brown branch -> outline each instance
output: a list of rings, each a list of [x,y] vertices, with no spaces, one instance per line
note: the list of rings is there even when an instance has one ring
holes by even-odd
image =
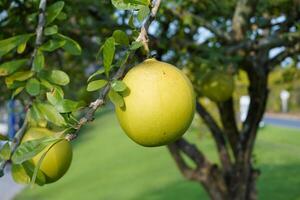
[[[271,35],[267,37],[262,38],[258,40],[252,40],[248,39],[238,42],[237,43],[228,45],[226,53],[229,54],[233,54],[240,50],[247,51],[269,50],[273,48],[280,47],[284,46],[285,47],[293,46],[295,43],[299,43],[300,39],[299,32],[289,32],[291,33],[286,33],[275,35]]]
[[[251,15],[255,10],[256,5],[258,0],[239,0],[237,3],[233,17],[232,22],[232,32],[234,40],[239,41],[243,40],[245,37],[246,30],[248,29],[249,25],[249,20],[251,16]]]
[[[231,165],[231,161],[229,153],[226,146],[226,141],[224,137],[223,138],[223,133],[213,118],[206,110],[201,104],[201,103],[197,101],[196,104],[196,110],[210,130],[215,141],[219,154],[220,160],[223,166],[225,171],[229,171]]]
[[[152,4],[152,7],[151,12],[147,19],[144,22],[142,28],[141,26],[141,31],[137,39],[135,40],[139,42],[140,40],[143,44],[144,48],[148,53],[149,51],[148,40],[148,36],[147,32],[149,28],[150,25],[155,18],[157,14],[159,7],[161,3],[161,0],[154,0]]]
[[[168,145],[168,148],[182,174],[189,180],[204,181],[208,178],[208,173],[207,169],[211,167],[212,166],[208,160],[206,160],[206,159],[202,152],[200,152],[196,146],[186,141],[186,140],[182,138],[177,141],[173,143]],[[180,153],[180,152],[184,153],[187,156],[196,164],[196,169],[192,169],[185,161]]]
[[[235,115],[234,107],[232,98],[230,98],[230,99],[224,102],[222,102],[218,104],[219,112],[223,126],[224,127],[223,131],[227,137],[232,149],[235,156],[236,157],[237,157],[237,153],[239,140],[239,133],[236,122]]]
[[[245,162],[249,162],[253,148],[254,142],[257,134],[257,130],[260,122],[263,116],[265,110],[268,94],[267,82],[268,72],[262,73],[258,73],[253,66],[252,68],[248,68],[247,72],[250,82],[249,92],[250,98],[250,103],[248,113],[245,121],[242,128],[241,135],[242,148],[245,158]]]
[[[186,11],[179,11],[175,9],[170,9],[170,10],[173,14],[174,15],[182,19],[186,15],[190,15],[199,25],[204,27],[210,31],[218,38],[223,41],[227,42],[231,41],[231,38],[229,34],[226,34],[228,33],[224,31],[211,24],[211,23],[207,21],[203,18],[199,16],[192,13],[190,13]]]

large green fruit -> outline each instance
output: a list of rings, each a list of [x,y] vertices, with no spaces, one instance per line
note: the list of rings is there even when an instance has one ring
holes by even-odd
[[[202,81],[201,87],[201,91],[203,95],[216,102],[220,102],[228,100],[232,95],[234,90],[234,81],[232,76],[224,72],[220,71],[211,71],[206,75]]]
[[[121,108],[116,108],[117,117],[123,129],[128,136],[137,143],[144,146],[158,146],[167,144],[180,138],[189,127],[194,115],[195,103],[195,98],[192,86],[187,77],[178,69],[172,65],[152,59],[147,59],[147,60],[133,68],[129,71],[123,80],[129,88],[129,94],[124,97],[125,106]]]
[[[44,158],[41,164],[40,169],[45,175],[46,177],[46,183],[51,183],[56,181],[62,177],[65,174],[69,167],[71,163],[72,159],[72,148],[70,144],[67,140],[62,140],[54,145],[48,152]],[[25,134],[25,135],[22,141],[23,142],[32,140],[37,139],[48,136],[53,136],[55,133],[45,128],[30,128]],[[43,154],[47,149],[46,147],[46,149],[34,157],[33,158],[32,160],[35,166],[37,164]]]

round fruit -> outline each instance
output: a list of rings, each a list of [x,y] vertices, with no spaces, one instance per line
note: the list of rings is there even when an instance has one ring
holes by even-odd
[[[202,94],[207,97],[216,102],[220,102],[228,100],[232,95],[234,90],[234,84],[233,77],[230,75],[224,72],[220,71],[210,71],[204,78],[201,85]]]
[[[194,115],[195,103],[195,98],[192,86],[187,77],[178,69],[172,65],[152,59],[147,59],[142,63],[131,69],[127,74],[123,80],[128,87],[128,94],[124,96],[125,106],[116,108],[117,117],[123,129],[128,136],[137,143],[144,146],[158,146],[167,144],[180,138],[189,127]]]
[[[67,140],[62,140],[54,145],[48,152],[44,158],[41,164],[40,169],[45,175],[46,177],[46,183],[51,183],[56,181],[62,177],[65,174],[69,167],[71,163],[72,159],[72,148],[70,144]],[[53,136],[55,133],[45,128],[30,128],[25,134],[25,135],[22,141],[23,142],[32,140],[37,139],[48,136]],[[45,149],[40,153],[34,157],[33,156],[32,162],[33,160],[34,165],[37,165],[40,159],[43,154],[50,146],[49,147]]]

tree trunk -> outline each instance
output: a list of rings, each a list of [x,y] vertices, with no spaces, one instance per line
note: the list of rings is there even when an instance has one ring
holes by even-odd
[[[224,184],[224,183],[219,181],[218,175],[212,173],[207,180],[203,181],[199,181],[199,183],[203,186],[210,197],[210,199],[215,200],[257,200],[256,180],[258,176],[258,174],[256,170],[251,170],[251,172],[249,172],[249,177],[247,177],[241,176],[240,172],[238,172],[227,178],[232,181]]]

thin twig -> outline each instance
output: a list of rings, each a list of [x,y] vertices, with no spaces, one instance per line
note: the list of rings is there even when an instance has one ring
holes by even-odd
[[[230,157],[230,155],[227,148],[226,141],[223,135],[223,132],[213,118],[203,106],[200,102],[196,102],[196,110],[210,130],[215,141],[219,154],[220,160],[226,172],[227,171],[229,170],[231,165],[232,165]]]
[[[43,33],[44,28],[46,21],[45,13],[46,11],[47,0],[41,0],[39,5],[39,9],[38,24],[36,30],[36,34],[35,47],[33,52],[32,55],[30,63],[31,67],[33,63],[33,61],[37,53],[38,49],[42,43]]]
[[[147,19],[144,22],[141,28],[140,34],[139,35],[136,40],[138,42],[142,42],[145,50],[147,51],[145,52],[149,52],[148,39],[148,34],[147,34],[149,27],[156,16],[160,5],[161,4],[161,0],[154,0],[152,4],[152,7],[151,12]]]

